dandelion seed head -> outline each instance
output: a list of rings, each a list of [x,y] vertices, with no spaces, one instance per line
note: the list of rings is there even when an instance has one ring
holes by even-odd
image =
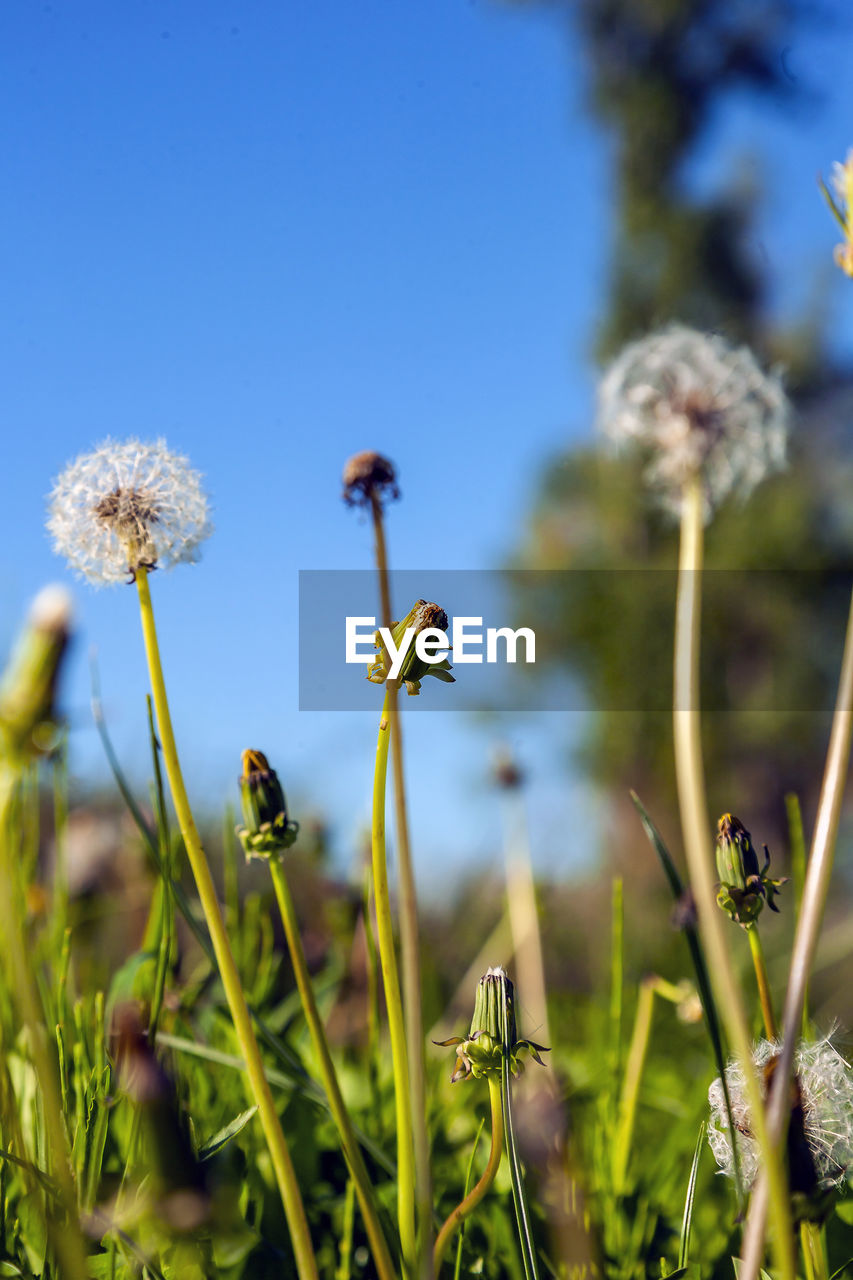
[[[169,567],[198,560],[200,544],[212,533],[208,502],[199,473],[191,468],[187,458],[168,450],[163,439],[149,444],[133,439],[120,443],[107,439],[92,452],[79,457],[60,474],[50,495],[48,526],[55,550],[66,558],[77,573],[97,585],[125,582],[141,567]]]
[[[827,1037],[818,1042],[799,1042],[794,1057],[794,1069],[801,1096],[805,1138],[822,1189],[836,1186],[844,1180],[847,1168],[853,1161],[853,1071]],[[743,1069],[738,1062],[733,1062],[725,1069],[733,1120],[738,1133],[737,1140],[742,1176],[749,1187],[754,1181],[760,1168],[760,1151],[752,1130]],[[710,1121],[708,1132],[709,1144],[722,1172],[733,1178],[734,1168],[731,1137],[721,1079],[717,1078],[709,1088]],[[759,1075],[781,1051],[781,1043],[764,1039],[754,1048],[753,1061]]]
[[[674,325],[626,346],[606,372],[599,386],[598,423],[604,434],[617,445],[636,444],[648,457],[644,475],[665,509],[678,517],[685,483],[697,474],[702,480],[706,521],[729,493],[745,498],[767,474],[784,466],[791,410],[778,373],[764,373],[747,347],[734,348],[717,335],[704,333],[679,325]]]

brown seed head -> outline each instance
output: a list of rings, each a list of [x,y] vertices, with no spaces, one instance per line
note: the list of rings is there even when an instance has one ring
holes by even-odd
[[[399,489],[397,485],[395,468],[392,462],[377,452],[368,450],[353,455],[346,463],[343,472],[343,499],[350,506],[365,506],[376,500],[381,506],[385,501],[399,498]]]

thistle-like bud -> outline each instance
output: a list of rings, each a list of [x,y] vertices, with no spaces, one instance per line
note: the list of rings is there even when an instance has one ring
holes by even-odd
[[[760,869],[757,855],[749,833],[737,817],[725,813],[719,820],[716,848],[717,869],[720,880],[717,897],[718,905],[731,916],[732,920],[744,926],[754,923],[766,903],[774,911],[779,911],[774,902],[774,896],[786,879],[771,879],[767,874],[770,863],[769,849],[764,845],[765,865]]]
[[[43,753],[54,745],[54,702],[60,667],[70,634],[71,603],[69,594],[63,587],[54,585],[43,589],[33,601],[25,628],[11,657],[0,684],[0,751],[19,757]]]
[[[394,650],[398,655],[406,643],[406,633],[410,632],[408,643],[401,666],[395,678],[404,683],[409,694],[416,695],[420,693],[420,682],[426,676],[431,675],[444,682],[452,683],[456,680],[451,674],[451,665],[446,658],[438,662],[427,663],[417,655],[416,646],[418,636],[425,632],[442,633],[429,638],[429,643],[441,648],[446,642],[448,619],[446,612],[436,604],[419,599],[402,621],[391,623],[391,634]],[[385,683],[393,668],[394,654],[386,650],[378,630],[375,635],[375,645],[379,656],[368,672],[367,679],[378,684]]]
[[[399,498],[395,467],[391,461],[375,451],[362,451],[352,456],[345,465],[342,476],[344,488],[343,493],[344,502],[352,506],[368,506],[374,501],[381,507],[385,501]]]
[[[288,818],[285,796],[276,773],[270,766],[264,754],[258,750],[248,749],[242,753],[243,771],[239,779],[244,826],[235,829],[247,859],[275,857],[292,845],[297,837],[299,826]]]
[[[467,1038],[453,1037],[443,1042],[435,1042],[442,1047],[454,1046],[457,1050],[457,1064],[451,1079],[454,1083],[462,1079],[500,1075],[505,1054],[512,1073],[517,1076],[522,1068],[522,1054],[529,1053],[540,1065],[544,1065],[539,1055],[549,1049],[531,1041],[517,1038],[513,984],[501,966],[488,969],[478,983],[474,1013]]]

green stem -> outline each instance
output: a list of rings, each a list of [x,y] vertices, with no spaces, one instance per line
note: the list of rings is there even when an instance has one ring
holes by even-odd
[[[771,1219],[774,1230],[774,1248],[781,1280],[795,1280],[795,1265],[789,1201],[780,1144],[770,1144],[762,1095],[751,1054],[750,1036],[742,1000],[727,949],[722,918],[715,900],[714,873],[715,858],[710,836],[701,743],[699,681],[700,636],[704,522],[701,483],[697,476],[685,486],[683,497],[675,632],[673,721],[676,773],[684,846],[698,917],[698,926],[709,962],[709,970],[718,1007],[725,1021],[729,1039],[742,1068],[753,1127],[761,1149],[768,1176]]]
[[[490,1156],[485,1171],[475,1186],[448,1217],[437,1235],[433,1256],[436,1275],[438,1275],[445,1252],[455,1229],[463,1222],[480,1203],[494,1182],[502,1158],[504,1143],[504,1126],[500,1079],[493,1075],[488,1075],[487,1080],[489,1086],[492,1132]]]
[[[625,1180],[630,1152],[640,1084],[648,1047],[652,1023],[656,980],[653,976],[643,980],[640,985],[638,1002],[619,1104],[619,1117],[613,1157],[613,1190],[618,1195],[624,1194]]]
[[[410,1277],[416,1275],[415,1198],[415,1182],[412,1121],[410,1106],[408,1053],[395,947],[387,868],[385,829],[386,785],[390,730],[388,708],[392,691],[387,687],[378,734],[374,780],[372,826],[372,867],[380,961],[389,1023],[395,1094],[395,1114],[397,1131],[398,1215],[404,1269]]]
[[[410,846],[401,721],[397,687],[391,687],[387,704],[387,717],[390,725],[392,769],[399,882],[399,922],[404,1012],[408,1055],[410,1108],[415,1166],[415,1186],[417,1206],[417,1274],[428,1280],[432,1238],[431,1184],[427,1119],[423,1015],[422,1010],[419,932],[416,889]],[[376,559],[384,626],[390,630],[392,619],[388,565],[382,509],[379,499],[373,493],[371,501],[376,547]]]
[[[174,736],[161,663],[147,571],[139,567],[136,576],[144,641],[163,758],[178,821],[209,932],[227,1002],[244,1059],[252,1093],[269,1149],[290,1233],[299,1280],[319,1280],[317,1266],[303,1204],[290,1155],[267,1079],[220,908],[208,861],[200,840],[185,788]]]
[[[395,1272],[378,1216],[372,1189],[353,1126],[341,1092],[309,974],[290,888],[280,859],[274,855],[268,862],[290,953],[296,982],[322,1080],[353,1182],[380,1280],[394,1280]]]
[[[754,922],[745,927],[749,941],[756,977],[766,1036],[771,1040],[775,1041],[779,1034],[773,1007],[763,948],[757,926]]]
[[[11,827],[15,802],[23,770],[5,758],[0,763],[0,931],[14,1001],[28,1036],[29,1051],[40,1088],[50,1159],[50,1169],[57,1182],[65,1221],[58,1218],[49,1198],[45,1199],[45,1218],[50,1240],[63,1276],[71,1280],[85,1280],[88,1275],[86,1252],[77,1214],[77,1196],[71,1170],[71,1161],[62,1109],[59,1081],[54,1060],[48,1049],[48,1039],[36,981],[29,960],[30,953],[21,926],[24,916],[21,887],[15,874],[15,854],[12,848]]]

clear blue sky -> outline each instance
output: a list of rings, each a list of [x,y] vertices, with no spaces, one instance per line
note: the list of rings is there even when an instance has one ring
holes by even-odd
[[[214,803],[233,791],[243,746],[265,748],[295,797],[328,813],[342,863],[367,816],[375,725],[357,714],[298,714],[296,593],[299,568],[363,568],[371,562],[370,528],[339,502],[341,464],[356,449],[377,448],[397,461],[404,497],[390,512],[391,557],[400,568],[490,568],[515,544],[546,457],[591,433],[594,375],[590,357],[610,235],[608,143],[585,112],[582,52],[555,8],[517,10],[496,0],[278,4],[199,0],[41,5],[9,0],[0,9],[0,118],[3,122],[3,471],[0,647],[6,647],[28,598],[46,581],[71,578],[43,534],[44,497],[65,462],[107,436],[164,437],[206,475],[218,528],[200,563],[152,581],[179,741],[195,796]],[[714,122],[690,177],[699,189],[719,182],[739,156],[755,159],[763,196],[757,250],[769,258],[779,306],[791,312],[811,298],[835,236],[814,179],[853,144],[852,31],[808,28],[784,54],[788,71],[822,96],[787,114],[737,99]],[[425,880],[494,855],[498,826],[486,777],[492,732],[446,713],[410,720],[415,857]],[[97,645],[106,710],[119,751],[140,779],[146,776],[143,661],[134,591],[74,585],[79,633],[66,691],[76,774],[100,777],[100,751],[89,723],[87,650]],[[556,872],[579,864],[596,804],[579,779],[566,776],[562,746],[579,727],[546,714],[504,727],[531,769],[536,859]],[[853,332],[851,301],[838,289],[831,294],[838,330]],[[431,681],[424,695],[451,703],[452,690]]]

